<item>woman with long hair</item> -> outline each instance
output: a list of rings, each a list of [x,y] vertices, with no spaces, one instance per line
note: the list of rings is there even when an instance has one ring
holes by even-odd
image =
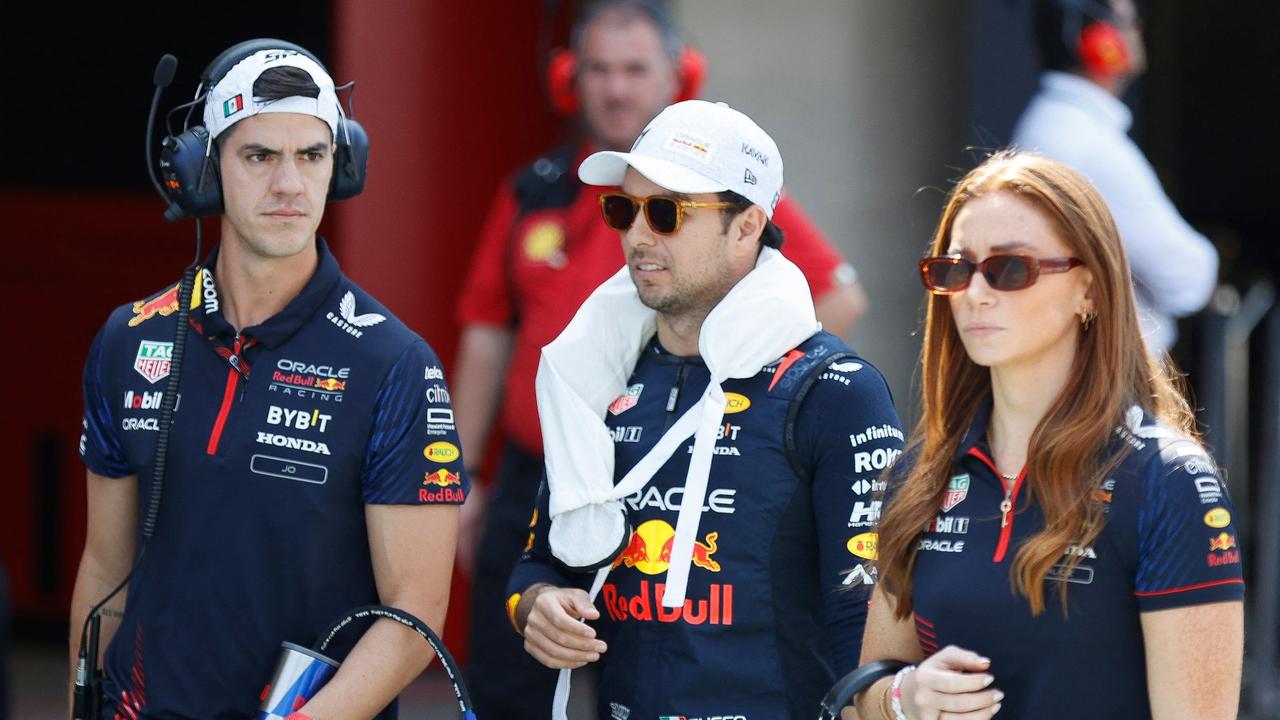
[[[993,156],[962,179],[951,193],[921,273],[928,295],[922,355],[922,416],[897,466],[890,468],[878,539],[878,580],[866,626],[861,662],[898,660],[913,664],[880,679],[857,699],[860,719],[1013,718],[1234,719],[1241,682],[1244,587],[1231,507],[1215,465],[1194,437],[1192,413],[1166,367],[1148,353],[1141,338],[1127,260],[1108,208],[1086,180],[1059,162],[1007,150]]]

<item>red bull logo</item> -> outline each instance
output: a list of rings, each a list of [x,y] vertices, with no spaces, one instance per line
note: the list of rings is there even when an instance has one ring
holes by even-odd
[[[674,538],[674,530],[670,524],[662,520],[649,520],[636,528],[624,550],[613,563],[614,569],[620,565],[630,568],[634,568],[647,575],[655,575],[666,572],[669,566]],[[691,560],[693,565],[714,572],[720,572],[721,565],[711,557],[717,550],[718,532],[710,532],[705,537],[705,543],[695,540]]]
[[[732,625],[733,584],[725,583],[710,583],[706,599],[687,598],[680,608],[667,608],[660,604],[666,583],[651,584],[648,580],[639,580],[639,593],[631,597],[622,595],[614,583],[606,583],[602,589],[605,606],[611,618],[616,621],[628,620],[723,625]],[[613,567],[623,566],[636,569],[649,576],[666,572],[670,563],[675,532],[672,526],[665,521],[656,519],[644,522],[636,528],[623,552],[615,561]],[[709,532],[705,537],[705,543],[695,540],[691,560],[693,565],[712,572],[720,572],[722,565],[712,557],[717,551],[718,532]]]
[[[423,485],[438,488],[438,490],[434,490],[428,487],[419,488],[419,502],[440,502],[459,503],[464,501],[465,496],[460,486],[461,479],[459,474],[450,472],[445,468],[441,468],[433,472],[425,473]]]
[[[157,315],[167,317],[178,311],[178,296],[179,286],[176,285],[153,298],[135,302],[132,309],[135,316],[128,321],[128,327],[135,327]],[[193,291],[189,308],[194,309],[199,306],[200,299],[198,294]]]
[[[135,316],[128,321],[128,327],[135,327],[158,314],[165,318],[178,310],[178,294],[179,286],[175,285],[168,290],[149,300],[135,302],[132,309]]]
[[[1239,550],[1230,550],[1220,554],[1210,553],[1207,555],[1206,562],[1208,567],[1216,567],[1233,564],[1239,564],[1241,561]]]
[[[622,595],[614,583],[606,583],[602,589],[602,595],[607,612],[613,621],[661,622],[665,623],[682,622],[694,625],[733,625],[733,584],[710,583],[708,597],[704,599],[687,598],[680,608],[666,608],[661,603],[666,583],[651,583],[647,580],[640,580],[638,592],[633,598]]]
[[[332,392],[345,390],[345,381],[341,381],[333,378],[325,378],[314,383],[316,388]]]
[[[440,487],[447,487],[455,485],[460,485],[460,475],[449,471],[445,468],[441,468],[433,472],[425,473],[423,485],[434,485]]]
[[[1234,536],[1224,532],[1217,536],[1210,538],[1210,551],[1215,551],[1219,550],[1224,551],[1230,550],[1236,546],[1236,541]]]

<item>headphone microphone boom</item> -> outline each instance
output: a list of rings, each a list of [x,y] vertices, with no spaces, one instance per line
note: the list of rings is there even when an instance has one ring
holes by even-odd
[[[154,125],[160,98],[163,91],[172,83],[178,63],[174,55],[167,53],[160,58],[154,71],[153,82],[155,87],[149,113],[146,131],[145,156],[149,177],[156,191],[166,203],[165,218],[172,223],[181,217],[181,208],[177,207],[165,191],[157,175],[152,149]]]

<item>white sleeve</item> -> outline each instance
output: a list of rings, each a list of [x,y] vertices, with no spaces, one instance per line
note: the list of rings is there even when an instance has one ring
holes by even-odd
[[[1136,284],[1145,288],[1144,297],[1160,312],[1178,316],[1194,313],[1205,305],[1217,283],[1218,256],[1213,244],[1184,220],[1164,192],[1153,169],[1137,147],[1125,135],[1098,148],[1107,157],[1095,157],[1088,165],[1090,178],[1103,196],[1114,216],[1129,257]]]

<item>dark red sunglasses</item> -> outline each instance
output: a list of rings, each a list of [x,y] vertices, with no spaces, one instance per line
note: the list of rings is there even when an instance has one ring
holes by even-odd
[[[964,291],[969,285],[975,271],[981,272],[990,288],[1000,291],[1013,291],[1026,288],[1034,284],[1041,273],[1063,273],[1085,264],[1080,259],[1072,257],[1056,258],[1037,258],[1023,255],[997,254],[977,262],[958,256],[942,256],[922,258],[919,262],[922,283],[929,292],[941,295],[955,294]]]

